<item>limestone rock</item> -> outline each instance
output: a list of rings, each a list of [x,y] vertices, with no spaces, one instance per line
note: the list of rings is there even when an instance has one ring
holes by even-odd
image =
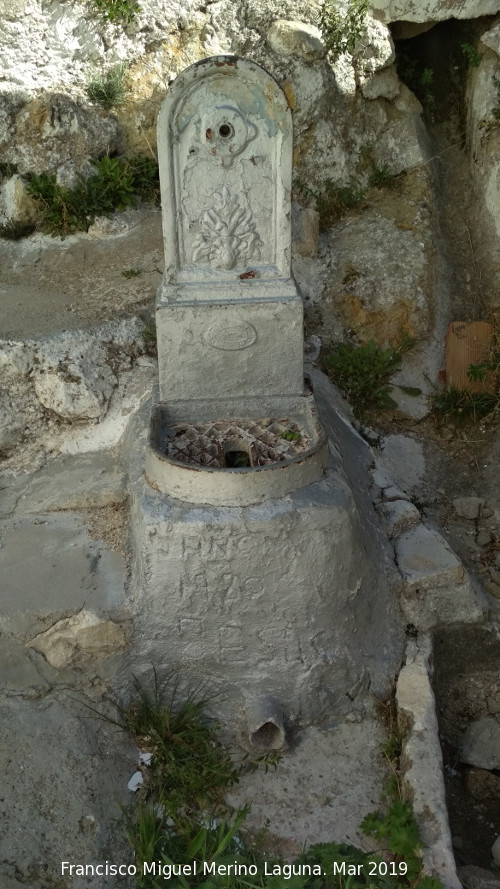
[[[396,175],[404,170],[426,163],[430,159],[431,150],[424,125],[419,114],[411,114],[391,122],[380,134],[374,149],[374,160],[381,168],[385,165],[390,173]]]
[[[430,637],[423,637],[419,642],[418,647],[410,643],[407,649],[406,663],[400,671],[396,688],[396,697],[399,725],[404,738],[401,762],[406,764],[403,785],[411,800],[423,844],[423,859],[425,872],[436,874],[449,889],[461,889],[456,874],[446,804],[442,765],[442,753],[440,747],[434,695],[429,676],[429,659],[431,652]]]
[[[481,35],[481,42],[490,49],[498,55],[500,55],[500,22],[497,22],[492,28]]]
[[[382,519],[385,532],[390,539],[398,536],[403,532],[420,521],[420,514],[417,508],[411,503],[406,500],[393,500],[395,501],[383,502],[377,507],[377,511]]]
[[[500,798],[500,778],[492,772],[485,769],[472,769],[465,774],[465,786],[468,794],[478,800],[490,798]]]
[[[456,497],[452,502],[454,508],[456,513],[459,517],[473,520],[479,517],[485,499],[475,496]]]
[[[368,15],[365,22],[366,33],[361,40],[363,47],[359,54],[355,48],[356,56],[357,74],[362,92],[365,98],[373,99],[382,96],[389,99],[394,98],[399,91],[399,81],[395,70],[392,66],[395,60],[395,48],[390,32],[386,25]]]
[[[267,38],[269,44],[275,52],[285,55],[292,55],[310,62],[325,56],[325,47],[321,39],[321,33],[318,28],[301,21],[289,21],[281,19],[274,22],[269,31]]]
[[[331,239],[331,250],[336,260],[331,270],[327,292],[333,304],[334,311],[341,316],[347,326],[355,330],[363,341],[374,338],[377,342],[395,344],[400,341],[402,328],[418,336],[425,336],[429,325],[430,317],[427,303],[430,243],[427,239],[426,221],[422,220],[425,240],[421,240],[422,234],[399,225],[395,222],[367,209],[362,215],[341,220],[337,225]],[[398,288],[393,287],[396,279],[399,283]]]
[[[492,871],[472,865],[457,868],[457,873],[462,884],[470,889],[500,889],[500,880]]]
[[[476,538],[477,545],[481,547],[487,546],[491,542],[492,538],[489,532],[484,530],[480,530]]]
[[[105,350],[98,344],[92,341],[88,341],[82,345],[77,354],[64,347],[64,343],[58,343],[54,346],[46,346],[41,349],[40,362],[32,372],[37,396],[42,405],[67,420],[100,420],[105,416],[111,395],[117,383],[117,378],[108,364]]]
[[[492,595],[500,600],[500,585],[492,581],[484,581],[483,584],[485,591]]]
[[[29,196],[26,191],[24,183],[20,176],[16,174],[2,183],[0,187],[0,225],[8,221],[29,220],[35,220],[39,214],[39,210],[35,203]]]
[[[383,98],[391,101],[399,94],[401,83],[399,79],[395,68],[391,66],[380,71],[376,71],[372,76],[364,80],[361,84],[361,91],[365,99],[372,99]]]
[[[384,22],[388,22],[401,20],[415,22],[439,21],[452,18],[463,19],[471,19],[482,16],[492,15],[500,11],[498,0],[402,0],[373,0],[371,6],[373,13],[380,16]]]
[[[302,256],[316,256],[318,248],[319,228],[319,214],[313,208],[305,208],[296,202],[292,202],[292,249]]]
[[[86,658],[100,658],[123,650],[125,646],[125,636],[121,627],[112,621],[99,619],[95,613],[83,610],[76,615],[59,621],[48,630],[36,636],[29,644],[32,648],[42,653],[50,665],[58,669],[62,669],[70,666],[82,656]]]
[[[498,836],[492,846],[492,855],[496,865],[500,865],[500,836]]]
[[[82,105],[69,96],[61,93],[47,93],[36,97],[16,113],[13,122],[14,133],[4,154],[5,160],[16,163],[20,173],[54,171],[61,165],[71,161],[79,168],[87,164],[89,157],[96,157],[119,150],[120,130],[116,117],[103,114],[101,110]]]
[[[479,768],[491,770],[500,768],[500,722],[492,717],[482,717],[469,725],[464,734],[460,748],[460,758],[462,762],[470,764]]]
[[[479,620],[483,612],[482,606],[477,600],[469,578],[461,562],[438,532],[423,525],[419,524],[402,533],[396,542],[395,549],[397,564],[406,582],[402,592],[401,603],[406,619],[423,631],[439,623]]]

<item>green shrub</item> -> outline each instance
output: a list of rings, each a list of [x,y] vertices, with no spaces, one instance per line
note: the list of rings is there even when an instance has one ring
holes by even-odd
[[[468,43],[465,42],[460,44],[460,48],[467,61],[469,67],[478,67],[483,57],[483,56],[475,47]]]
[[[90,99],[99,104],[106,109],[122,104],[125,97],[125,92],[124,79],[129,64],[123,62],[114,66],[104,73],[95,74],[89,82],[87,86],[87,93]]]
[[[369,411],[395,408],[395,404],[389,394],[387,383],[391,375],[399,368],[402,356],[413,344],[408,338],[398,349],[388,348],[383,350],[373,339],[359,347],[349,344],[341,344],[323,360],[325,370],[342,391],[350,403],[356,416],[361,419]]]
[[[80,230],[86,232],[97,216],[111,214],[117,209],[122,210],[129,206],[134,206],[138,198],[145,199],[158,187],[158,167],[150,158],[111,158],[106,156],[92,162],[96,172],[90,177],[79,176],[75,188],[71,189],[57,183],[55,174],[32,174],[26,190],[40,205],[42,212],[42,229],[48,233],[65,235]]]
[[[328,55],[333,62],[343,53],[353,53],[357,43],[365,31],[365,19],[369,6],[369,0],[348,0],[345,12],[340,9],[336,0],[324,0],[320,8],[319,17],[319,25]]]
[[[136,16],[141,10],[140,5],[134,0],[89,0],[91,10],[95,12],[103,18],[114,23],[118,23],[127,24],[134,20]]]

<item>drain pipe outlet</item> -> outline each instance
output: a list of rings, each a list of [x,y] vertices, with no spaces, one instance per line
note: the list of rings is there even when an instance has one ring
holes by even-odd
[[[269,695],[263,695],[247,708],[247,739],[252,750],[260,754],[285,748],[286,741],[282,707],[278,700]]]

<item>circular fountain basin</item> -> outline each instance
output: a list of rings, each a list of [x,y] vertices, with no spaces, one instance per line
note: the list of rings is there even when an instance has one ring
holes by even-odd
[[[226,399],[222,402],[201,401],[195,402],[157,403],[153,409],[145,468],[146,480],[156,490],[184,501],[222,506],[245,506],[284,496],[321,478],[327,464],[327,443],[317,416],[313,395],[309,392],[303,396],[235,399]]]

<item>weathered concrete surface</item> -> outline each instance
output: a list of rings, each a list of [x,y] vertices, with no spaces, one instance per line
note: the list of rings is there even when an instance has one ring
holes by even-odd
[[[272,845],[276,837],[279,848],[283,849],[287,857],[293,857],[313,843],[332,842],[347,842],[365,849],[369,847],[370,840],[360,831],[360,824],[365,815],[378,808],[382,791],[387,779],[387,763],[380,751],[380,745],[385,740],[383,727],[370,705],[359,721],[332,722],[322,727],[309,727],[296,735],[292,749],[285,755],[276,770],[243,773],[238,784],[226,799],[232,806],[252,805],[246,824],[256,834],[269,818],[269,827],[266,835]]]
[[[438,876],[448,889],[460,889],[461,885],[456,875],[451,838],[448,823],[442,767],[443,767],[435,708],[435,702],[429,678],[429,658],[431,651],[430,638],[419,637],[418,643],[411,642],[408,647],[406,665],[402,668],[397,682],[396,697],[399,723],[404,739],[401,761],[404,775],[404,786],[419,826],[422,839],[425,845],[423,852],[425,870],[429,875]]]
[[[187,505],[145,487],[139,443],[146,421],[138,416],[132,439],[136,455],[132,478],[132,531],[135,565],[130,606],[134,609],[135,651],[140,653],[132,667],[136,675],[152,661],[165,670],[174,666],[197,678],[210,677],[210,683],[225,699],[215,702],[226,724],[245,727],[245,713],[263,693],[271,695],[282,704],[286,722],[305,722],[348,710],[356,698],[361,702],[370,685],[377,695],[386,693],[401,657],[401,626],[395,596],[398,580],[387,543],[377,526],[377,518],[367,500],[363,461],[368,459],[368,449],[358,443],[350,428],[337,419],[338,426],[350,441],[349,463],[355,465],[356,501],[342,466],[335,429],[330,424],[333,408],[327,408],[322,418],[327,424],[331,440],[331,468],[323,480],[282,498],[252,507],[236,508]],[[335,391],[320,374],[322,393],[327,396]]]
[[[407,493],[417,492],[425,472],[425,462],[422,443],[413,437],[397,434],[386,436],[382,442],[381,454],[377,453],[375,457],[377,466],[388,473],[389,477]]]
[[[64,455],[55,460],[49,462],[41,469],[34,473],[24,473],[17,476],[9,485],[7,476],[3,482],[8,493],[4,505],[0,504],[0,515],[7,515],[15,510],[16,516],[60,510],[75,510],[93,507],[102,507],[122,503],[127,497],[125,475],[118,459],[117,453],[107,451],[75,455]]]
[[[61,862],[98,863],[106,860],[130,863],[132,859],[120,806],[128,803],[127,781],[134,765],[134,748],[123,732],[86,709],[86,704],[114,718],[117,714],[108,704],[62,689],[49,691],[38,701],[24,699],[19,688],[14,696],[0,695],[0,766],[2,777],[0,812],[3,828],[0,839],[0,884],[5,887],[17,886],[16,879],[36,889],[50,889],[55,885],[68,885],[61,880]],[[116,880],[96,877],[72,879],[70,885],[76,889],[100,889],[117,886]]]
[[[0,627],[5,631],[33,635],[54,623],[54,618],[67,616],[85,607],[100,613],[120,606],[123,601],[125,568],[123,557],[89,538],[79,517],[75,513],[67,512],[62,514],[27,517],[1,523],[0,571],[2,590],[2,602],[0,616]]]

